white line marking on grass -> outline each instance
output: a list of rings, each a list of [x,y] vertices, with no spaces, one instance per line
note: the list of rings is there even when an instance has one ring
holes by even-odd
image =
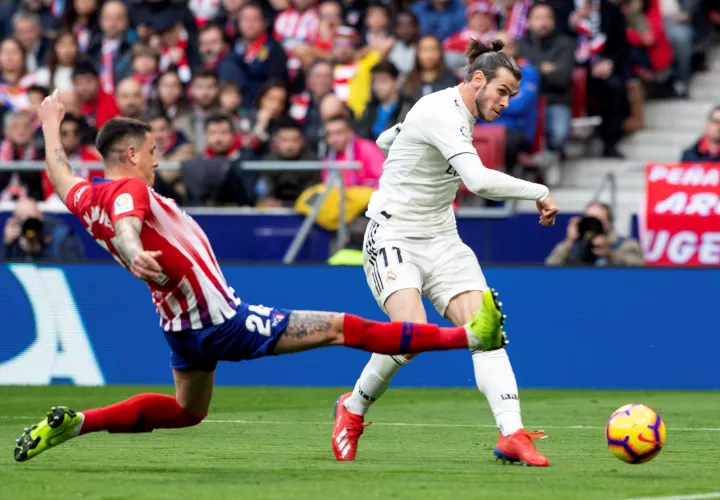
[[[329,419],[324,421],[285,421],[261,420],[218,419],[205,419],[202,423],[217,424],[262,425],[333,425],[333,420]],[[456,428],[496,428],[496,425],[484,424],[439,423],[418,423],[396,422],[373,422],[373,426],[404,427]],[[538,425],[533,427],[540,429],[575,430],[604,430],[606,426],[588,426],[584,425],[564,426],[555,426],[551,425],[547,426]],[[693,432],[720,432],[720,428],[708,428],[680,427],[678,428],[669,428],[668,431]],[[34,420],[38,418],[37,414],[36,416],[0,416],[0,420]]]
[[[711,493],[671,496],[655,497],[639,498],[629,499],[632,500],[701,500],[716,499],[720,499],[720,492],[711,492]]]

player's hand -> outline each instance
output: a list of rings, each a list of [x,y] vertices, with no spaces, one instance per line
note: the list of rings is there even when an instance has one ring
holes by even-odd
[[[159,251],[143,251],[133,258],[130,269],[133,275],[138,278],[145,281],[151,280],[159,278],[162,271],[162,268],[157,260],[163,253]]]
[[[552,197],[549,193],[548,196],[542,201],[536,202],[537,209],[540,213],[540,224],[544,226],[554,226],[556,216],[559,210]]]
[[[44,99],[38,110],[38,117],[43,125],[50,124],[59,126],[65,114],[65,108],[59,97],[59,91],[57,88],[52,94]]]

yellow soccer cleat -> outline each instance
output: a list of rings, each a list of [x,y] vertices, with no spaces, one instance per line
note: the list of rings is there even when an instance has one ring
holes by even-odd
[[[58,445],[78,435],[83,419],[82,415],[75,412],[69,408],[60,406],[51,408],[45,419],[30,428],[26,428],[22,436],[16,440],[16,446],[14,452],[15,461],[22,462],[31,459],[50,448]]]

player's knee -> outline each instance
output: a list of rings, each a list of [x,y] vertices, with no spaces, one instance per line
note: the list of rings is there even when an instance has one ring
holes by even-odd
[[[182,427],[190,427],[195,426],[199,424],[206,418],[207,414],[193,412],[183,408],[182,413],[180,418]]]

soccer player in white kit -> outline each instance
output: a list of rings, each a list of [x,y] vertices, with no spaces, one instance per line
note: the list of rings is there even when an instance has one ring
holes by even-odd
[[[497,39],[490,47],[472,39],[467,49],[468,69],[464,82],[457,86],[425,96],[416,103],[403,122],[384,132],[376,141],[387,155],[378,189],[371,197],[367,215],[372,218],[365,235],[364,268],[369,286],[380,307],[395,321],[427,322],[421,296],[425,294],[441,315],[458,325],[466,323],[482,301],[482,294],[488,287],[475,254],[459,237],[452,204],[461,181],[475,194],[493,200],[536,200],[542,226],[553,226],[558,210],[547,187],[515,178],[484,167],[472,143],[472,131],[477,118],[489,123],[498,118],[518,90],[522,74],[516,62],[501,51],[503,43]],[[506,350],[501,348],[486,352],[472,352],[477,387],[488,399],[501,435],[494,451],[496,459],[546,467],[549,461],[536,450],[532,440],[543,435],[538,432],[525,432],[521,418],[517,384]],[[352,392],[342,395],[336,404],[332,446],[337,460],[355,460],[358,440],[365,427],[364,417],[369,408],[386,390],[393,376],[412,356],[374,354],[363,371]]]

